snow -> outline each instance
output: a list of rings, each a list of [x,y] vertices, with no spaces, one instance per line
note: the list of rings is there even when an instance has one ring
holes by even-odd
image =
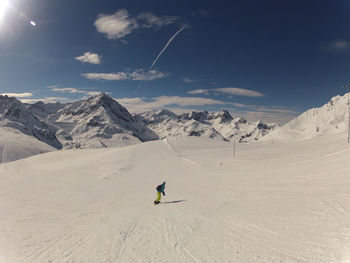
[[[50,152],[51,151],[55,151],[56,149],[43,142],[39,141],[35,137],[20,133],[17,129],[13,129],[9,127],[0,127],[0,163],[13,161],[24,158],[34,155],[42,153]]]
[[[233,118],[228,111],[224,110],[217,112],[206,112],[208,111],[187,113],[181,115],[177,115],[168,110],[156,110],[133,115],[135,119],[147,126],[161,138],[172,136],[182,137],[187,136],[193,136],[216,139],[226,141],[231,141],[235,140],[239,142],[249,142],[257,140],[270,132],[278,128],[278,124],[266,124],[261,121],[249,121],[241,117]]]
[[[214,112],[193,112],[189,114],[178,115],[166,110],[147,112],[133,116],[115,100],[103,93],[68,104],[54,103],[44,103],[40,101],[33,104],[25,104],[14,98],[6,96],[0,96],[0,127],[11,128],[16,135],[16,139],[10,138],[14,144],[19,137],[19,133],[24,135],[18,140],[31,141],[26,147],[25,151],[14,149],[11,154],[11,158],[5,158],[12,161],[25,157],[30,153],[36,154],[48,151],[48,147],[42,150],[42,144],[38,142],[34,143],[36,139],[57,149],[92,148],[121,147],[172,136],[184,137],[191,136],[210,138],[225,141],[235,139],[239,142],[247,142],[256,140],[277,128],[277,125],[268,125],[260,121],[250,122],[242,118],[233,118],[228,111]],[[6,146],[2,143],[0,149],[13,149],[7,142]],[[15,151],[19,153],[18,156],[14,155]],[[27,136],[35,137],[29,140]],[[0,162],[4,162],[4,157]]]
[[[350,167],[348,163],[350,152],[345,133],[320,136],[302,141],[268,142],[236,145],[236,157],[232,156],[233,143],[195,137],[175,137],[118,148],[55,151],[0,165],[0,262],[40,262],[82,262],[86,263],[107,262],[260,262],[350,262],[350,176]],[[156,198],[155,187],[163,181],[167,182],[162,204],[155,206],[152,201]]]
[[[66,149],[77,147],[82,148],[107,147],[114,147],[122,145],[130,145],[144,141],[155,140],[159,137],[141,123],[136,122],[129,112],[117,102],[105,94],[101,93],[88,99],[75,102],[67,105],[56,112],[47,116],[47,121],[58,129],[57,136]],[[121,137],[124,140],[121,142]]]
[[[302,140],[328,134],[330,135],[335,134],[340,134],[346,132],[348,127],[348,105],[347,107],[349,93],[342,96],[335,96],[327,103],[321,107],[309,109],[299,116],[282,127],[275,130],[261,139],[262,141],[275,140]]]

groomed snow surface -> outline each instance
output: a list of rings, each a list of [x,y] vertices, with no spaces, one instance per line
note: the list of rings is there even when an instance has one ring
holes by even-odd
[[[0,165],[0,263],[50,263],[149,262],[211,262],[270,262],[350,262],[350,152],[345,133],[331,136],[321,136],[298,142],[270,142],[236,145],[236,157],[232,156],[232,143],[196,137],[171,138],[119,148],[55,151]],[[155,187],[163,181],[167,182],[162,205],[154,206],[153,201],[156,197]]]

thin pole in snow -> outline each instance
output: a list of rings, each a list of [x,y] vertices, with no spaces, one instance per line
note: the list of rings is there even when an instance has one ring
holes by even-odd
[[[235,157],[235,136],[234,134],[233,143],[233,157]]]
[[[347,95],[346,93],[348,100],[347,104],[348,106],[348,143],[350,143],[350,99],[349,97],[350,85],[344,85],[343,88],[347,91]]]

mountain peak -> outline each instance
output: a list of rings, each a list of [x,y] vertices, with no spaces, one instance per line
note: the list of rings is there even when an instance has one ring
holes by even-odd
[[[115,103],[116,101],[105,93],[100,93],[100,94],[92,96],[89,98],[87,100],[88,103],[93,103],[103,105],[109,105]]]

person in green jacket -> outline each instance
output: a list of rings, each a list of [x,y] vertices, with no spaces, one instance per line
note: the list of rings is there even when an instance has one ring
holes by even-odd
[[[157,192],[157,198],[154,202],[155,204],[159,204],[161,199],[161,195],[162,193],[164,197],[165,195],[165,191],[164,193],[165,187],[166,182],[161,183],[163,184],[157,186],[156,188]]]

